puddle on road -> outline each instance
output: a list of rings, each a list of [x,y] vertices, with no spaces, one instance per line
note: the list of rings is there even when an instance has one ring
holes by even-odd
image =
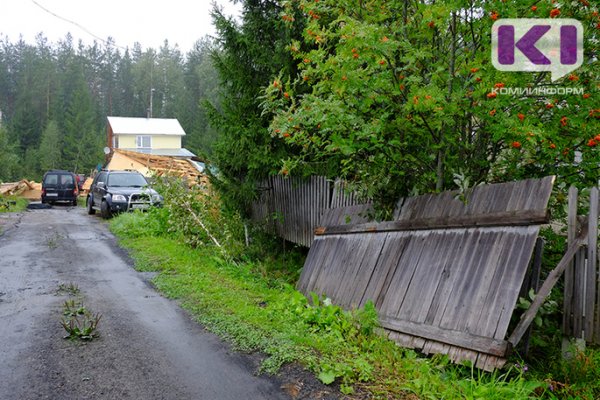
[[[82,232],[72,232],[68,233],[68,238],[72,240],[95,240],[104,239],[107,237],[104,235],[98,234],[94,232],[84,231],[80,231]]]

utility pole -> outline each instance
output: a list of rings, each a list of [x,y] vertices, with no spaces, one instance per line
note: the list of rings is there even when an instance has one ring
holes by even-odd
[[[150,90],[150,101],[149,114],[149,118],[152,118],[153,114],[153,94],[155,90],[156,89],[152,88]]]
[[[150,70],[150,101],[147,118],[152,118],[153,116],[153,94],[155,90],[156,89],[152,87],[153,85],[153,79],[154,59],[154,55],[152,55],[152,62]]]

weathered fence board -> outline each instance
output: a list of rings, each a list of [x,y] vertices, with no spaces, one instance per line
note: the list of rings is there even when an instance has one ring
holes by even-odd
[[[596,282],[598,270],[597,248],[598,242],[598,224],[599,192],[597,187],[593,187],[590,192],[590,205],[588,219],[588,225],[587,260],[584,285],[585,289],[584,308],[585,323],[584,327],[585,331],[585,338],[588,343],[594,341],[594,324],[596,300]]]
[[[596,275],[597,282],[596,283],[596,301],[593,316],[594,320],[593,335],[593,342],[596,344],[600,344],[600,266],[599,264],[600,258],[596,248],[595,263],[598,269],[598,273]],[[595,203],[596,208],[593,212],[595,215],[599,215],[600,202],[600,199],[589,205],[591,209]],[[599,196],[597,192],[593,197],[598,198]],[[597,238],[598,234],[596,234],[596,247],[597,245]],[[594,229],[598,230],[597,223]],[[593,221],[591,221],[590,225],[593,225]],[[590,210],[590,215],[592,212]]]
[[[360,204],[356,205],[333,208],[325,210],[319,221],[319,225],[324,226],[335,226],[349,224],[359,224],[366,223],[371,220],[371,216],[373,212],[373,208],[371,204]]]
[[[279,176],[268,177],[258,189],[259,197],[252,205],[252,214],[253,220],[266,224],[267,228],[288,241],[308,247],[312,245],[314,229],[319,226],[322,215],[332,209],[338,210],[336,224],[346,223],[340,218],[350,218],[351,222],[357,221],[364,222],[368,220],[365,216],[371,210],[371,206],[360,200],[356,194],[347,192],[343,181],[338,180],[334,182],[323,177],[313,176],[305,179],[297,178],[286,178]]]
[[[393,330],[427,339],[431,339],[435,341],[441,340],[445,343],[464,348],[468,348],[474,350],[502,357],[506,355],[510,345],[508,341],[498,340],[492,338],[479,336],[468,332],[445,329],[425,324],[403,320],[383,318],[380,322],[383,327]]]
[[[460,193],[456,191],[445,192],[439,195],[431,194],[413,197],[405,199],[398,220],[410,220],[443,218],[472,215],[481,216],[495,213],[546,210],[546,205],[542,203],[551,193],[553,180],[548,178],[542,179],[531,179],[522,181],[478,186],[468,190],[464,195],[469,198],[466,204],[460,198]],[[531,196],[535,192],[535,196]]]
[[[313,292],[330,297],[335,303],[347,308],[361,307],[368,301],[373,301],[386,329],[395,331],[389,335],[402,344],[429,352],[443,352],[455,360],[472,360],[479,368],[492,369],[501,365],[510,346],[505,339],[509,322],[521,288],[539,231],[539,225],[548,220],[547,205],[553,183],[553,176],[548,178],[477,187],[464,194],[462,199],[454,192],[408,198],[400,202],[401,208],[396,211],[397,220],[379,223],[342,224],[344,210],[330,210],[322,220],[325,226],[320,228],[305,263],[297,288],[306,294]]]
[[[600,299],[599,283],[600,275],[597,250],[598,242],[598,227],[599,191],[597,187],[591,188],[589,192],[589,203],[583,205],[588,207],[588,216],[578,216],[579,192],[574,186],[569,189],[567,227],[569,245],[575,241],[579,231],[584,228],[589,231],[587,239],[582,248],[578,249],[572,261],[566,268],[564,282],[563,335],[570,338],[582,339],[589,343],[600,344],[600,323],[599,319]]]
[[[575,281],[575,262],[573,261],[566,269],[564,275],[564,286],[563,319],[562,327],[564,336],[573,336],[573,285]],[[567,243],[570,244],[575,240],[577,224],[577,208],[578,188],[571,186],[568,192],[568,211],[567,222],[568,226],[567,235]]]
[[[315,233],[320,234],[337,234],[360,233],[367,231],[376,232],[408,230],[412,231],[417,230],[427,230],[445,228],[460,228],[478,226],[482,227],[489,226],[510,226],[529,225],[533,223],[541,224],[549,221],[546,210],[541,210],[534,211],[526,210],[524,211],[516,211],[498,212],[486,215],[482,214],[476,215],[466,215],[449,217],[427,218],[421,218],[412,220],[392,221],[363,223],[356,225],[343,225],[324,227]]]

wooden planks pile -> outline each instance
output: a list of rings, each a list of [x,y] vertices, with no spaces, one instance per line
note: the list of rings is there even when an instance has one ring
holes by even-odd
[[[358,208],[349,212],[345,207],[351,207],[361,203],[357,196],[344,190],[342,182],[338,179],[334,182],[321,176],[313,176],[307,179],[295,178],[286,178],[279,176],[272,176],[267,179],[259,189],[259,198],[252,204],[252,216],[255,221],[266,222],[267,227],[288,241],[308,247],[313,243],[314,230],[320,223],[323,213],[333,208],[346,210],[346,216],[350,212],[358,212]],[[371,208],[367,205],[359,206],[360,210]],[[359,219],[358,215],[352,215]]]
[[[18,182],[0,184],[0,195],[15,196],[22,197],[31,200],[37,200],[41,198],[41,191],[42,187],[41,183],[33,182],[24,179]]]
[[[421,349],[424,353],[445,353],[454,361],[471,360],[479,369],[492,370],[502,365],[512,345],[505,339],[508,327],[539,231],[539,225],[547,221],[547,204],[555,178],[548,178],[476,187],[461,200],[456,192],[407,198],[398,212],[396,221],[320,227],[311,248],[297,287],[307,295],[311,292],[328,296],[335,303],[347,308],[362,307],[368,301],[373,301],[379,313],[382,325],[393,339],[403,346]]]
[[[154,172],[157,176],[171,175],[183,178],[191,185],[199,184],[208,185],[209,181],[207,175],[201,172],[193,165],[189,159],[166,156],[162,156],[119,149],[113,151],[120,153],[134,161],[143,165],[150,170]]]

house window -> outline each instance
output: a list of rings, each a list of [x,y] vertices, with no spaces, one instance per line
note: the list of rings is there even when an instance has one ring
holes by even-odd
[[[151,136],[147,135],[142,135],[144,136],[137,136],[136,144],[138,149],[151,149]]]
[[[113,148],[119,148],[119,137],[117,136],[113,136]]]

